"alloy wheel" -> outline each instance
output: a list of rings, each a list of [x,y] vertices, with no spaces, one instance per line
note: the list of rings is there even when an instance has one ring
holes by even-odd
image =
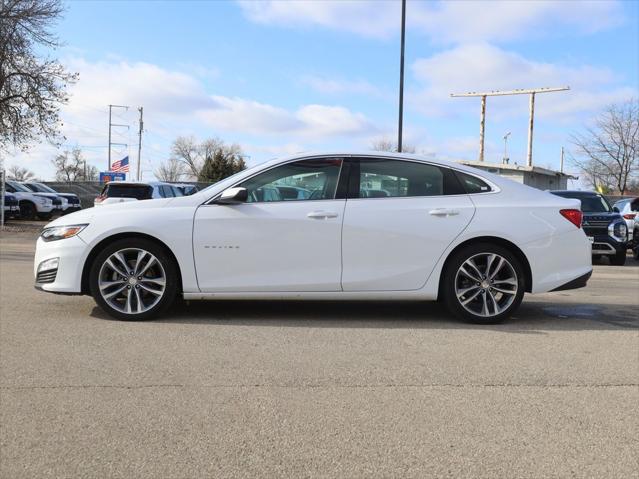
[[[152,254],[144,249],[136,248],[126,248],[112,253],[103,263],[98,274],[98,286],[100,294],[106,303],[115,310],[125,314],[138,314],[146,312],[158,304],[164,295],[166,288],[166,273],[160,261]]]
[[[465,260],[458,269],[455,276],[455,294],[461,306],[471,314],[485,318],[489,318],[499,315],[511,306],[515,300],[520,286],[516,272],[511,263],[501,255],[494,253],[478,253]]]

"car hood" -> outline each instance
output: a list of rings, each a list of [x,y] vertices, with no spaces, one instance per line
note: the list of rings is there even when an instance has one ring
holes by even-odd
[[[61,226],[90,223],[92,221],[99,221],[101,216],[120,213],[124,214],[131,209],[141,210],[139,209],[147,209],[164,208],[175,199],[155,199],[153,200],[146,200],[107,204],[95,207],[85,209],[69,214],[60,217],[49,223],[46,227]]]

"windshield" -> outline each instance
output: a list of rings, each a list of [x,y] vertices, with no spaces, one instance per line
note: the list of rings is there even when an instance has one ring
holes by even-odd
[[[32,191],[24,186],[16,182],[11,181],[7,181],[7,184],[11,185],[15,190],[23,192],[32,193]]]
[[[612,209],[605,198],[599,195],[595,196],[591,196],[579,198],[581,200],[582,212],[603,213],[611,212]]]
[[[37,191],[47,193],[57,193],[56,191],[46,185],[45,185],[41,183],[30,183],[26,185],[29,187],[33,186],[36,192]]]

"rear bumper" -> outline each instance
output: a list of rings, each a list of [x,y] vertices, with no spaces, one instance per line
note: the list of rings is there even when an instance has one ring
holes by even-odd
[[[577,289],[585,287],[592,274],[592,270],[587,273],[560,286],[550,291],[552,292]]]

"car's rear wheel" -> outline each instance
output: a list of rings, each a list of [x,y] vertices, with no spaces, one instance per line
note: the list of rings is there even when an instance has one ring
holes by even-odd
[[[175,300],[178,284],[178,270],[174,260],[162,246],[150,240],[138,238],[117,240],[98,254],[91,267],[89,280],[91,293],[98,305],[111,316],[123,320],[139,320],[150,319],[159,315]]]
[[[483,324],[490,324],[499,322],[510,316],[520,305],[525,289],[525,279],[523,267],[514,255],[506,248],[486,243],[468,246],[457,252],[448,262],[444,272],[442,284],[444,300],[449,310],[458,317],[467,321]]]

